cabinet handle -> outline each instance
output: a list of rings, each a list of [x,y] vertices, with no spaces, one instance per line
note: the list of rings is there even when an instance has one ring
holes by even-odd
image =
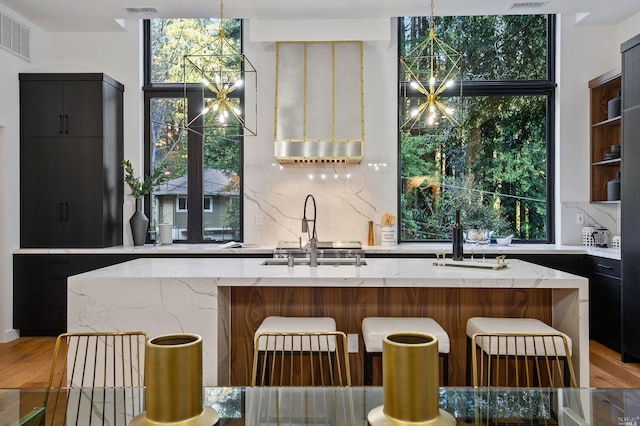
[[[59,134],[62,134],[63,132],[64,123],[63,122],[63,115],[59,115]]]
[[[597,264],[597,267],[600,268],[609,270],[613,270],[614,268],[610,266],[601,264]]]
[[[63,221],[63,204],[61,201],[59,204],[59,221]]]
[[[67,134],[69,133],[69,116],[67,115],[64,116],[65,120],[64,133]]]
[[[68,202],[63,203],[65,204],[65,221],[68,221],[69,219],[69,211]]]

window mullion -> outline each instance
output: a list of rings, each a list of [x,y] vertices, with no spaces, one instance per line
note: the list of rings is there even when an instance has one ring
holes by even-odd
[[[187,240],[190,242],[200,242],[204,240],[203,229],[203,183],[202,179],[203,173],[203,145],[204,139],[203,132],[190,131],[188,134],[188,196],[188,223]],[[200,93],[191,92],[187,94],[188,104],[188,121],[193,123],[194,128],[203,128],[203,119],[200,113],[203,109],[204,105],[204,100]]]

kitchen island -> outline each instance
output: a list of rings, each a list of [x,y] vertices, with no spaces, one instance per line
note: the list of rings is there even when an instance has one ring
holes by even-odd
[[[588,317],[588,279],[521,261],[507,259],[508,267],[500,270],[434,266],[434,259],[368,258],[366,266],[318,266],[263,266],[264,259],[248,258],[204,259],[194,258],[151,258],[129,261],[68,278],[68,304],[67,319],[69,331],[145,330],[153,337],[161,334],[187,332],[203,336],[204,385],[245,385],[249,383],[253,332],[267,315],[306,316],[333,316],[339,330],[360,335],[360,351],[351,355],[353,384],[362,383],[362,343],[360,324],[365,316],[430,316],[440,323],[451,336],[450,385],[464,385],[466,319],[473,316],[537,317],[572,337],[576,375],[581,386],[589,386]]]

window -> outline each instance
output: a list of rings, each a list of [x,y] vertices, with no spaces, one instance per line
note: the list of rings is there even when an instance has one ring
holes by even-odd
[[[188,208],[187,203],[187,197],[185,196],[178,196],[176,206],[176,212],[187,212]]]
[[[176,206],[176,212],[188,212],[188,198],[185,196],[178,196]],[[203,202],[203,211],[208,212],[213,212],[213,197],[204,197]]]
[[[219,19],[153,19],[145,21],[145,84],[144,88],[145,110],[145,169],[147,173],[163,164],[169,179],[166,183],[155,189],[147,203],[147,213],[152,220],[151,229],[156,229],[157,223],[172,223],[177,241],[192,242],[242,240],[241,218],[242,210],[242,138],[230,123],[229,128],[207,126],[208,115],[200,115],[215,94],[208,90],[203,90],[195,75],[188,74],[182,60],[185,55],[208,55],[211,42],[218,34]],[[241,20],[224,19],[225,36],[241,51]],[[242,106],[244,102],[244,88],[239,88],[228,95],[232,101]],[[190,124],[195,123],[201,126],[195,130]]]
[[[401,179],[399,193],[401,241],[449,240],[456,208],[461,208],[463,226],[467,229],[481,227],[494,231],[494,237],[513,234],[516,240],[530,242],[553,242],[554,238],[550,222],[553,215],[553,137],[555,80],[554,65],[554,41],[555,17],[540,15],[517,15],[511,16],[472,16],[435,18],[435,34],[463,54],[464,70],[462,86],[463,121],[461,126],[448,133],[418,133],[400,129],[400,165]],[[399,51],[401,55],[428,36],[428,17],[412,17],[399,19]],[[413,105],[420,102],[420,94],[409,89],[409,81],[400,81],[399,126],[404,123]]]

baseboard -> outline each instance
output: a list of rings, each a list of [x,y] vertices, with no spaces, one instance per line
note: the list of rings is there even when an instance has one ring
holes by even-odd
[[[0,343],[6,343],[16,339],[20,337],[19,335],[19,331],[16,329],[8,329],[10,330],[5,330],[3,334],[1,335],[0,336]]]

